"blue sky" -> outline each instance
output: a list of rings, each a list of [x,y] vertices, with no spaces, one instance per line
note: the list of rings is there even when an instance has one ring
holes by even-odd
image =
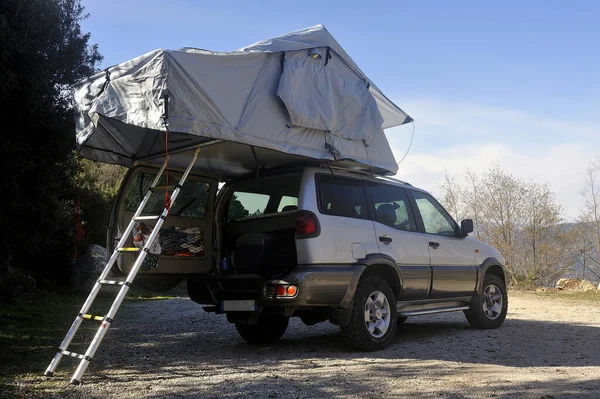
[[[83,0],[90,18],[83,23],[83,29],[92,33],[91,42],[98,43],[104,58],[103,67],[124,61],[156,48],[196,47],[219,51],[230,51],[259,40],[320,23],[324,24],[366,74],[392,99],[415,119],[416,132],[412,150],[400,167],[399,176],[438,194],[443,170],[459,176],[466,167],[481,171],[491,163],[498,163],[510,172],[526,179],[549,183],[569,217],[577,216],[586,165],[600,152],[600,54],[598,50],[600,1],[505,1],[501,2],[447,1],[340,2],[326,1],[237,1]],[[392,147],[400,160],[408,144],[412,127],[406,126],[387,131]]]

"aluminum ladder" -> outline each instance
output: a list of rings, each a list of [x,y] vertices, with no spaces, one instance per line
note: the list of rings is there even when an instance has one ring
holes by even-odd
[[[45,372],[45,376],[52,376],[63,356],[70,356],[81,360],[70,381],[73,384],[79,384],[82,376],[96,352],[114,318],[156,237],[169,212],[169,208],[165,207],[161,215],[155,216],[141,216],[144,209],[152,194],[155,190],[163,188],[169,191],[169,187],[156,187],[167,165],[168,161],[168,155],[136,211],[105,267],[59,347],[56,354]],[[102,322],[84,355],[67,350],[83,320]],[[108,312],[105,316],[97,316],[88,313],[101,288],[106,285],[121,286],[119,291]],[[137,221],[147,221],[156,220],[157,222],[143,248],[128,248],[124,247]],[[139,252],[138,257],[125,280],[108,280],[109,273],[122,252]],[[171,198],[171,205],[174,203],[181,189],[197,159],[200,148],[197,148],[190,162],[177,185],[175,185]]]

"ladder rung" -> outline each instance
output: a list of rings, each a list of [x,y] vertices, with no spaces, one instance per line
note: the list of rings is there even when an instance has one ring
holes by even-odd
[[[100,322],[104,321],[105,317],[91,314],[79,314],[80,317],[85,320],[88,320],[96,322]]]
[[[123,247],[116,249],[120,252],[141,252],[142,248],[134,247]]]
[[[73,352],[59,349],[58,352],[62,354],[63,355],[81,359],[85,359],[85,355],[80,354]]]
[[[105,285],[112,285],[121,286],[125,285],[130,286],[130,283],[126,282],[128,281],[118,280],[98,280],[98,283]]]
[[[136,221],[151,220],[157,220],[162,216],[158,215],[156,216],[152,215],[154,216],[140,216],[132,218]]]

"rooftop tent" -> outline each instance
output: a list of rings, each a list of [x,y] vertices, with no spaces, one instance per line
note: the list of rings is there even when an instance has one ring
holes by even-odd
[[[266,168],[303,163],[328,161],[335,165],[382,174],[396,173],[397,166],[382,129],[413,121],[410,117],[386,97],[364,74],[323,26],[317,26],[259,42],[230,53],[223,53],[187,48],[176,51],[157,50],[112,67],[77,84],[74,88],[77,145],[81,154],[89,159],[129,166],[139,160],[160,160],[164,155],[168,129],[168,150],[174,154],[202,146],[196,167],[226,178],[247,173],[258,167]],[[169,164],[188,161],[181,156],[174,156]]]

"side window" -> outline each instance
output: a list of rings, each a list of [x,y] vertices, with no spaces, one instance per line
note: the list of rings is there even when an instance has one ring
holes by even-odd
[[[353,218],[366,219],[369,217],[367,204],[362,180],[353,179],[330,175],[319,174],[317,180],[318,184],[319,202],[319,211],[323,214]]]
[[[177,199],[173,204],[171,208],[171,215],[176,216],[196,218],[200,218],[204,217],[208,200],[209,188],[209,184],[202,182],[189,180],[184,183]],[[124,211],[135,212],[142,200],[155,177],[152,173],[138,172],[133,177],[129,184],[125,197]],[[144,209],[144,213],[149,213],[157,215],[163,212],[165,195],[164,190],[154,191]],[[166,186],[166,177],[163,175],[156,186]],[[178,182],[178,177],[172,180]]]
[[[233,183],[232,187],[234,191],[228,201],[227,216],[227,220],[241,221],[247,218],[297,210],[300,185],[302,176],[299,172],[281,175],[269,176]]]
[[[368,193],[374,207],[374,219],[375,221],[400,230],[407,231],[417,231],[416,223],[411,211],[406,191],[403,188],[386,184],[372,183],[367,183],[368,187]]]
[[[228,220],[240,220],[254,216],[259,216],[264,214],[270,199],[269,195],[245,192],[235,192],[230,200],[228,210]]]
[[[298,198],[296,197],[286,196],[282,196],[277,209],[277,212],[281,212],[297,210],[298,208]]]
[[[459,236],[459,230],[457,224],[434,198],[424,193],[416,191],[411,191],[423,221],[425,233],[454,237]]]

